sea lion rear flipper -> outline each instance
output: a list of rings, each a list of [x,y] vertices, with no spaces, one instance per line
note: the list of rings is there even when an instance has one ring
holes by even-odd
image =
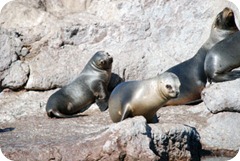
[[[128,117],[131,111],[130,109],[131,109],[130,105],[128,105],[123,108],[124,110],[121,118],[121,122],[122,121]]]
[[[151,121],[148,123],[158,123],[159,121],[158,116],[155,114]]]
[[[47,110],[47,115],[52,118],[54,117],[59,118],[70,118],[79,117],[79,115],[66,115],[59,112],[60,111],[49,110],[48,112]]]

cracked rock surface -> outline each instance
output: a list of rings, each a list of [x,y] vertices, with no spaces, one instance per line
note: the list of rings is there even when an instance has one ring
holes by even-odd
[[[73,160],[116,160],[121,157],[124,160],[157,160],[161,159],[180,160],[189,160],[192,158],[199,161],[201,148],[199,133],[192,127],[181,124],[173,124],[169,123],[157,124],[147,124],[145,119],[141,116],[132,118],[119,123],[112,123],[107,111],[101,112],[94,106],[77,118],[67,119],[51,119],[47,117],[43,108],[41,107],[44,103],[41,97],[49,93],[40,94],[33,92],[29,92],[27,98],[23,95],[17,96],[19,101],[31,97],[35,97],[41,98],[34,103],[24,100],[30,104],[21,104],[21,108],[25,108],[26,112],[16,109],[10,113],[4,113],[10,117],[2,118],[1,131],[1,149],[7,157],[14,160],[17,158],[20,160],[27,158],[30,160],[47,160],[60,157],[63,160],[68,160],[69,156]],[[1,101],[2,106],[7,104]]]
[[[113,72],[127,80],[138,80],[150,78],[187,59],[191,58],[208,38],[212,22],[220,11],[227,6],[226,0],[183,0],[179,1],[167,0],[115,0],[14,0],[3,7],[0,16],[0,148],[9,159],[15,160],[108,160],[158,160],[162,161],[171,160],[200,160],[201,156],[207,155],[232,157],[236,155],[240,145],[240,135],[239,92],[239,80],[208,85],[202,94],[203,102],[194,106],[173,106],[161,108],[157,113],[159,123],[148,125],[143,117],[137,117],[115,124],[111,122],[108,111],[100,112],[95,103],[89,109],[76,118],[66,119],[49,119],[45,112],[45,107],[48,97],[59,88],[67,84],[76,78],[92,55],[99,50],[105,50],[113,56]]]

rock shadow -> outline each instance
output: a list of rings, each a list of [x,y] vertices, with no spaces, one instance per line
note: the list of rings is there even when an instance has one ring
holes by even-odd
[[[10,132],[16,129],[12,127],[8,127],[8,128],[1,129],[0,127],[0,133]]]

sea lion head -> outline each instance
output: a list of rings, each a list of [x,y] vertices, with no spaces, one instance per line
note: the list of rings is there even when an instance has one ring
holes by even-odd
[[[110,56],[108,52],[102,51],[98,51],[98,53],[97,51],[91,59],[91,62],[93,66],[99,69],[106,70],[111,69],[112,67],[113,58]]]
[[[175,98],[179,95],[180,91],[180,86],[181,84],[179,78],[173,73],[167,72],[162,73],[164,74],[159,75],[160,79],[160,88],[162,95],[165,95],[163,96],[169,99],[171,98]]]
[[[218,14],[214,23],[214,27],[219,29],[228,30],[238,30],[237,26],[235,22],[234,14],[233,10],[227,7],[225,9]]]

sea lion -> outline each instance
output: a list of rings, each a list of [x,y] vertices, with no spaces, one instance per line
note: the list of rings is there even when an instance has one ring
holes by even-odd
[[[207,78],[210,83],[215,82],[220,82],[233,80],[239,78],[240,78],[240,70],[232,70],[235,68],[240,67],[240,32],[238,32],[223,40],[214,46],[208,53],[205,60],[204,67],[205,72],[207,76]]]
[[[148,79],[140,81],[129,81],[121,83],[115,88],[111,94],[108,102],[109,110],[109,114],[113,122],[118,122],[123,120],[129,117],[132,117],[140,115],[144,116],[149,123],[154,121],[154,117],[158,109],[165,103],[170,99],[178,96],[179,92],[180,81],[176,75],[172,73],[166,72],[153,78]]]
[[[111,71],[113,59],[107,52],[103,51],[97,51],[93,56],[86,65],[80,74],[78,78],[77,78],[71,83],[65,86],[56,92],[51,95],[47,102],[46,109],[47,114],[49,117],[66,118],[71,117],[75,117],[77,113],[85,111],[88,108],[95,102],[96,102],[102,112],[107,109],[107,102],[109,95],[107,90],[111,75]]]
[[[180,91],[180,95],[176,99],[172,99],[167,102],[166,106],[170,105],[174,105],[193,104],[201,102],[201,93],[207,82],[207,77],[204,70],[204,64],[205,58],[209,50],[216,44],[239,30],[237,27],[234,20],[234,15],[233,11],[229,8],[225,8],[223,11],[218,14],[213,24],[212,24],[210,36],[207,40],[193,57],[179,64],[168,69],[167,72],[171,72],[176,74],[179,78],[181,83]]]

